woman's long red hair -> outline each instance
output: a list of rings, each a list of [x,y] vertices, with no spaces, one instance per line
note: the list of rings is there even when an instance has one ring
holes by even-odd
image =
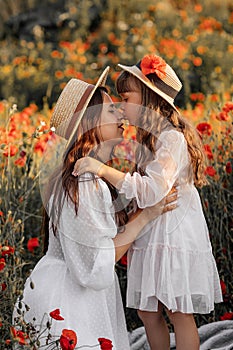
[[[49,231],[49,218],[51,220],[54,233],[55,235],[59,225],[59,219],[65,200],[69,200],[74,206],[74,210],[76,215],[78,214],[79,200],[79,188],[80,178],[72,175],[75,162],[82,157],[89,156],[96,157],[101,140],[99,135],[101,135],[99,128],[100,124],[100,119],[103,102],[103,91],[107,92],[105,88],[100,87],[95,92],[88,106],[89,107],[95,106],[95,108],[87,108],[87,109],[81,121],[77,138],[67,151],[64,157],[62,168],[55,171],[48,183],[47,194],[47,203],[53,194],[53,203],[52,203],[50,212],[48,215],[48,207],[44,211],[42,227],[44,235],[44,252],[46,252],[48,247]],[[127,212],[123,209],[115,212],[116,222],[119,227],[124,225],[128,219]],[[113,203],[117,203],[117,199],[119,199],[116,189],[103,179],[107,184],[112,195]],[[94,173],[89,181],[96,181]]]

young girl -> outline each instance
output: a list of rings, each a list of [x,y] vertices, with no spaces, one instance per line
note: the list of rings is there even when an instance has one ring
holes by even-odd
[[[47,235],[48,247],[46,254],[37,264],[26,282],[22,301],[30,308],[25,314],[26,321],[37,325],[36,329],[42,334],[38,348],[52,348],[51,342],[59,338],[63,329],[70,329],[77,333],[79,347],[98,345],[98,338],[107,338],[111,340],[113,348],[119,350],[129,350],[129,345],[119,285],[114,268],[115,262],[119,260],[136,238],[142,228],[155,216],[160,215],[163,209],[162,203],[153,208],[144,211],[128,222],[127,214],[124,209],[115,213],[113,206],[116,190],[105,181],[89,173],[74,179],[71,173],[76,160],[89,154],[103,161],[109,160],[113,147],[122,140],[123,129],[121,120],[113,107],[112,101],[104,89],[99,86],[106,80],[108,69],[106,69],[95,86],[77,79],[71,79],[62,92],[55,107],[51,122],[51,126],[55,127],[56,134],[66,140],[64,153],[60,170],[47,180],[48,185],[45,190],[48,200],[45,204],[47,212],[44,223],[44,229]],[[51,327],[47,326],[49,312],[60,309],[61,316],[57,311]],[[121,226],[125,224],[124,234],[117,234],[117,227],[116,222]],[[21,317],[17,312],[17,306],[14,313],[15,323]],[[45,342],[48,338],[50,346]],[[75,348],[74,344],[68,348]]]
[[[200,138],[193,127],[180,115],[174,104],[174,99],[183,86],[174,71],[161,57],[154,55],[146,55],[138,64],[131,66],[119,65],[123,70],[117,81],[116,87],[123,101],[121,106],[125,117],[131,124],[136,125],[138,146],[136,154],[136,166],[133,173],[124,174],[119,171],[88,157],[77,162],[74,169],[74,174],[81,174],[86,171],[90,171],[104,177],[115,186],[129,199],[135,198],[140,208],[151,206],[160,201],[171,189],[174,184],[179,185],[179,207],[173,211],[155,219],[149,233],[140,236],[133,244],[128,253],[128,275],[127,306],[138,309],[138,313],[144,324],[151,350],[161,350],[170,349],[168,328],[163,317],[164,308],[174,326],[177,350],[199,350],[199,338],[194,318],[192,313],[210,313],[214,308],[214,303],[222,301],[220,283],[215,261],[213,255],[206,222],[203,213],[200,199],[196,186],[202,186],[207,183],[204,173],[204,155]]]

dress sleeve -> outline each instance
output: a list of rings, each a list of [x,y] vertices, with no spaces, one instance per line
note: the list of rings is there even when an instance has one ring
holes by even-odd
[[[157,142],[157,149],[154,160],[147,165],[146,170],[146,176],[142,176],[138,173],[134,171],[133,175],[127,173],[124,181],[120,190],[120,193],[124,193],[127,199],[137,198],[136,199],[138,207],[143,208],[154,205],[159,202],[168,194],[172,187],[176,182],[181,169],[188,164],[184,164],[183,155],[187,155],[187,150],[186,141],[182,133],[173,130],[171,131],[164,131],[160,136]],[[184,158],[186,162],[187,157]]]
[[[115,222],[111,196],[106,184],[100,178],[96,183],[92,179],[88,181],[79,182],[79,202],[78,215],[76,216],[74,210],[74,206],[66,201],[63,207],[59,225],[59,235],[66,264],[72,278],[81,285],[85,287],[97,290],[103,289],[108,287],[114,282],[115,252],[114,241],[111,239],[116,236],[117,230]]]

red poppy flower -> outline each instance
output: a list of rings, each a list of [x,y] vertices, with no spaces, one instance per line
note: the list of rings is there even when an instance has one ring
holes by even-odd
[[[202,65],[202,58],[200,57],[194,57],[192,61],[195,67],[196,65],[197,67]]]
[[[27,160],[25,156],[23,157],[21,157],[15,160],[14,164],[20,167],[24,167],[26,163],[26,159]]]
[[[27,249],[31,252],[33,252],[36,247],[39,247],[39,241],[37,237],[36,237],[29,239],[27,243]]]
[[[230,117],[225,111],[221,112],[216,116],[216,118],[217,120],[222,121],[227,121],[231,118]]]
[[[41,140],[39,140],[35,143],[34,150],[36,153],[40,153],[41,154],[45,151],[46,143],[46,142],[40,139]]]
[[[216,170],[211,166],[207,166],[206,171],[205,169],[205,174],[211,176],[211,177],[215,176],[216,172]]]
[[[120,260],[120,264],[125,265],[123,266],[127,266],[127,254],[125,254],[125,256],[124,254]]]
[[[21,157],[25,157],[26,155],[26,153],[23,149],[22,151],[21,149],[20,154]]]
[[[6,290],[7,286],[7,284],[5,282],[1,284],[1,290],[4,291]]]
[[[204,101],[205,99],[205,95],[202,93],[194,93],[190,94],[190,99],[194,101]]]
[[[233,312],[226,312],[222,317],[221,315],[220,320],[232,320],[233,318]]]
[[[25,340],[28,339],[28,335],[25,333],[19,330],[17,330],[13,327],[10,328],[10,329],[12,336],[14,340],[17,340],[20,345],[28,345],[27,341]]]
[[[222,290],[222,294],[225,295],[227,291],[226,284],[225,285],[224,281],[220,280],[221,290]]]
[[[203,123],[199,123],[196,127],[198,131],[202,134],[211,135],[212,130],[212,126],[208,123],[204,122]]]
[[[227,113],[231,111],[233,111],[233,102],[229,101],[231,102],[226,102],[223,108],[222,109],[223,111]]]
[[[15,249],[13,247],[9,246],[5,246],[1,247],[1,252],[2,256],[11,255],[9,254],[14,254]]]
[[[207,143],[205,146],[204,144],[204,149],[206,156],[207,154],[208,159],[213,159],[213,156],[212,151],[209,145]]]
[[[57,320],[64,320],[64,319],[60,314],[60,309],[56,309],[52,311],[48,314],[54,319]]]
[[[7,145],[4,150],[3,154],[5,157],[9,157],[8,156],[12,157],[18,152],[18,148],[14,145]]]
[[[63,329],[62,332],[62,336],[61,334],[59,342],[60,340],[61,349],[64,350],[71,350],[75,349],[75,347],[77,343],[77,336],[75,332],[73,330]]]
[[[1,272],[4,268],[6,264],[5,259],[4,258],[0,258],[0,270]]]
[[[100,346],[101,350],[111,350],[113,348],[112,341],[106,338],[98,338],[98,339]]]
[[[147,55],[142,58],[140,65],[141,69],[144,75],[148,75],[149,74],[154,73],[161,79],[163,79],[166,75],[165,68],[166,70],[166,62],[160,57],[156,55],[150,54],[152,55]]]
[[[229,174],[233,173],[232,172],[232,166],[230,161],[226,163],[226,172]]]

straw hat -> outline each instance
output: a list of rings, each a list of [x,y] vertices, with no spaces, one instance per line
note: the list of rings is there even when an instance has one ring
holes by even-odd
[[[69,141],[67,143],[68,146],[74,137],[81,120],[87,108],[90,101],[96,90],[100,86],[105,86],[105,85],[110,67],[108,65],[103,72],[95,85],[88,84],[88,83],[78,79],[72,79],[68,82],[63,90],[60,95],[55,106],[50,122],[50,126],[55,128],[55,133]]]
[[[179,112],[174,104],[174,100],[176,96],[181,89],[182,88],[182,84],[173,69],[160,57],[156,55],[152,54],[143,57],[137,64],[132,66],[128,66],[120,64],[117,65],[124,70],[127,71],[136,77],[141,81],[149,88],[165,99],[179,114]],[[150,80],[147,74],[153,74],[153,82],[151,81],[152,75],[150,75]]]

